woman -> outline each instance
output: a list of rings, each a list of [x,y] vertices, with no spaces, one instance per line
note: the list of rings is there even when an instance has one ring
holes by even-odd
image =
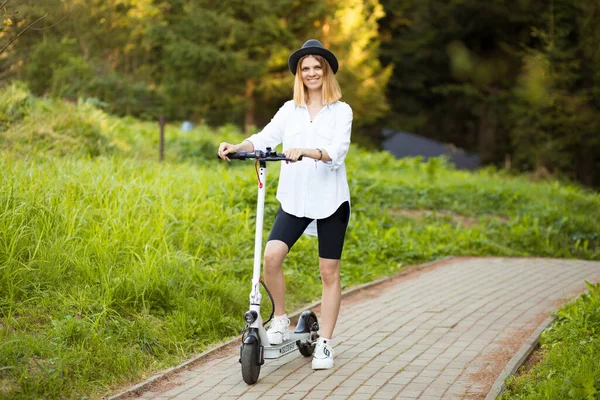
[[[345,234],[350,214],[350,197],[344,160],[349,148],[353,115],[350,106],[340,101],[341,91],[334,74],[338,71],[338,62],[335,56],[317,40],[309,40],[290,56],[288,63],[290,70],[295,77],[293,99],[285,103],[262,131],[235,145],[225,142],[219,145],[219,157],[229,161],[227,154],[241,151],[252,152],[256,149],[264,150],[268,147],[275,148],[279,143],[283,143],[283,153],[294,162],[282,163],[277,196],[281,206],[278,212],[264,252],[264,279],[274,299],[274,318],[267,332],[270,342],[275,345],[289,339],[289,322],[285,309],[285,297],[286,285],[282,267],[283,261],[294,244],[311,223],[316,220],[319,243],[319,265],[323,284],[320,323],[320,336],[313,355],[312,369],[328,369],[334,366],[334,354],[331,341],[341,302],[340,263]]]

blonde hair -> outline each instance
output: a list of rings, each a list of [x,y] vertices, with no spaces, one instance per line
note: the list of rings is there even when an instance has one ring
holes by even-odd
[[[321,90],[323,104],[329,104],[334,103],[342,97],[341,89],[329,64],[323,56],[315,55],[306,55],[300,59],[297,65],[294,83],[293,96],[294,103],[297,105],[304,105],[308,97],[308,91],[302,80],[302,72],[301,72],[303,60],[308,57],[314,57],[319,63],[323,71],[323,84]]]

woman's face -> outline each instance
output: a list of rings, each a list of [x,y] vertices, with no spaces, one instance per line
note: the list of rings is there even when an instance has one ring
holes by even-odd
[[[323,70],[319,62],[314,56],[308,56],[302,60],[301,68],[302,78],[304,85],[310,90],[317,90],[322,88],[323,82]]]

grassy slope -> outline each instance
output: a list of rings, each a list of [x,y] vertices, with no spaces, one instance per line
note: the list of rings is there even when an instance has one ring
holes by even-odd
[[[0,96],[0,148],[7,149],[0,161],[0,397],[33,398],[99,397],[118,385],[144,377],[153,370],[177,363],[212,344],[239,333],[247,301],[252,264],[255,194],[255,177],[252,163],[224,163],[215,161],[216,144],[222,140],[238,140],[243,136],[228,126],[216,131],[201,127],[185,135],[172,126],[167,131],[167,162],[156,162],[157,127],[153,124],[111,118],[88,104],[72,105],[37,101],[15,87]],[[439,160],[394,160],[390,155],[367,153],[352,147],[347,160],[354,209],[347,238],[342,269],[343,286],[351,286],[400,271],[402,265],[454,255],[527,255],[600,259],[599,217],[600,197],[574,186],[552,182],[532,184],[523,177],[512,177],[489,170],[473,173],[454,171]],[[317,299],[320,294],[316,239],[303,237],[285,263],[290,310]],[[266,235],[277,206],[274,196],[278,168],[271,168],[265,229]],[[399,214],[397,210],[444,210],[452,213],[425,212],[420,219]],[[471,217],[468,226],[455,215]]]

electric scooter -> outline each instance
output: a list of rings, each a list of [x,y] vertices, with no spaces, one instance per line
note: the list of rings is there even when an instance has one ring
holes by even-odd
[[[290,338],[280,344],[270,344],[264,325],[273,318],[274,310],[274,302],[271,294],[260,276],[262,255],[262,238],[266,184],[266,170],[267,162],[276,161],[292,161],[283,154],[279,154],[267,147],[266,152],[258,150],[254,152],[241,152],[228,154],[227,158],[239,160],[255,159],[258,181],[258,194],[256,220],[254,263],[252,286],[250,294],[250,306],[244,317],[246,324],[243,330],[239,361],[241,366],[243,380],[250,385],[256,383],[265,359],[275,359],[297,350],[305,357],[312,357],[318,337],[319,325],[315,314],[309,310],[303,311],[299,318],[295,331],[290,332]],[[262,296],[260,292],[260,285],[263,286],[272,304],[272,311],[268,320],[263,323],[260,312],[260,305]]]

